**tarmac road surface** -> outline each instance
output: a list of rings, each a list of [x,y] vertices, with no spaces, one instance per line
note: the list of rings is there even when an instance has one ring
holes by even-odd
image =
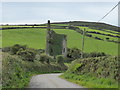
[[[29,88],[84,88],[81,86],[79,86],[75,84],[60,78],[58,77],[62,74],[60,73],[58,74],[45,74],[33,76],[30,81]]]

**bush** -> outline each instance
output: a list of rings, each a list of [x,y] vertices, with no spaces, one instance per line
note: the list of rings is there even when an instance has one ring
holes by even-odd
[[[2,47],[2,52],[10,52],[10,47],[4,47],[3,49]]]
[[[107,37],[106,40],[109,40],[111,38]]]
[[[64,60],[65,63],[69,63],[73,61],[73,59],[71,58],[65,57]]]
[[[89,57],[97,57],[104,56],[108,56],[103,52],[91,52],[89,55]]]
[[[37,54],[45,53],[45,50],[41,49],[36,49]]]
[[[23,60],[30,61],[32,61],[33,62],[35,58],[36,53],[35,52],[35,51],[29,49],[23,50],[22,48],[18,50],[20,51],[17,52],[17,55],[21,56]]]
[[[92,52],[90,53],[83,53],[83,57],[85,58],[92,57],[98,57],[105,56],[109,56],[103,52]]]
[[[30,78],[27,77],[30,77],[30,73],[27,71],[25,71],[25,69],[22,63],[23,61],[17,56],[13,56],[9,54],[5,54],[4,52],[3,56],[2,69],[2,75],[3,73],[2,78],[2,87],[7,88],[17,88],[15,87],[20,88],[22,88],[28,84]]]
[[[16,44],[10,48],[11,55],[12,54],[18,54],[16,53],[20,50],[18,49],[21,49],[25,50],[26,49],[26,45],[22,45]]]
[[[92,57],[88,58],[78,59],[74,61],[73,61],[71,65],[67,71],[69,73],[74,73],[78,75],[89,75],[94,76],[99,78],[103,77],[101,78],[109,78],[113,79],[118,80],[120,75],[119,76],[118,67],[118,63],[119,57],[115,56],[103,56],[101,57]],[[78,65],[79,64],[81,65]]]
[[[65,62],[70,62],[76,59],[82,58],[81,57],[81,50],[77,48],[72,48],[68,49],[67,53],[68,51],[67,56],[67,60],[66,58]],[[103,52],[95,52],[87,53],[83,52],[83,58],[94,57],[109,56]]]
[[[102,39],[98,37],[93,37],[98,40],[102,40]]]
[[[50,61],[54,60],[49,56],[45,54],[41,54],[39,60],[41,63],[47,62],[45,63],[50,64]]]
[[[56,55],[57,64],[63,64],[64,62],[64,57],[62,55],[58,55],[57,57]]]
[[[74,59],[72,60],[77,59],[81,57],[81,50],[77,48],[70,48],[72,49],[68,49],[67,57],[70,58]]]

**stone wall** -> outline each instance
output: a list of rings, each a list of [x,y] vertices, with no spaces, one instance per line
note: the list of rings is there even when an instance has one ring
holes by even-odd
[[[47,31],[46,44],[46,54],[50,55],[51,56],[63,55],[66,56],[67,54],[67,36],[63,34],[58,34],[54,31],[53,30],[49,30]]]

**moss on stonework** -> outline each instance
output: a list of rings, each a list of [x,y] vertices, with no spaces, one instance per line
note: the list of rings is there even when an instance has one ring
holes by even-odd
[[[58,55],[62,55],[63,43],[64,38],[65,40],[66,35],[62,34],[58,34],[51,30],[52,31],[47,31],[49,32],[48,35],[49,33],[47,40],[48,47],[47,50],[49,54],[49,55],[54,56]]]

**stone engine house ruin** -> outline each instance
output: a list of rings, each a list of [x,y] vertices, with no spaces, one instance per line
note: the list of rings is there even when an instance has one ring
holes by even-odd
[[[51,30],[50,24],[50,20],[48,20],[47,34],[46,39],[46,53],[47,55],[54,56],[54,57],[58,55],[62,55],[66,57],[67,53],[67,36],[63,34],[57,34],[55,31]]]

